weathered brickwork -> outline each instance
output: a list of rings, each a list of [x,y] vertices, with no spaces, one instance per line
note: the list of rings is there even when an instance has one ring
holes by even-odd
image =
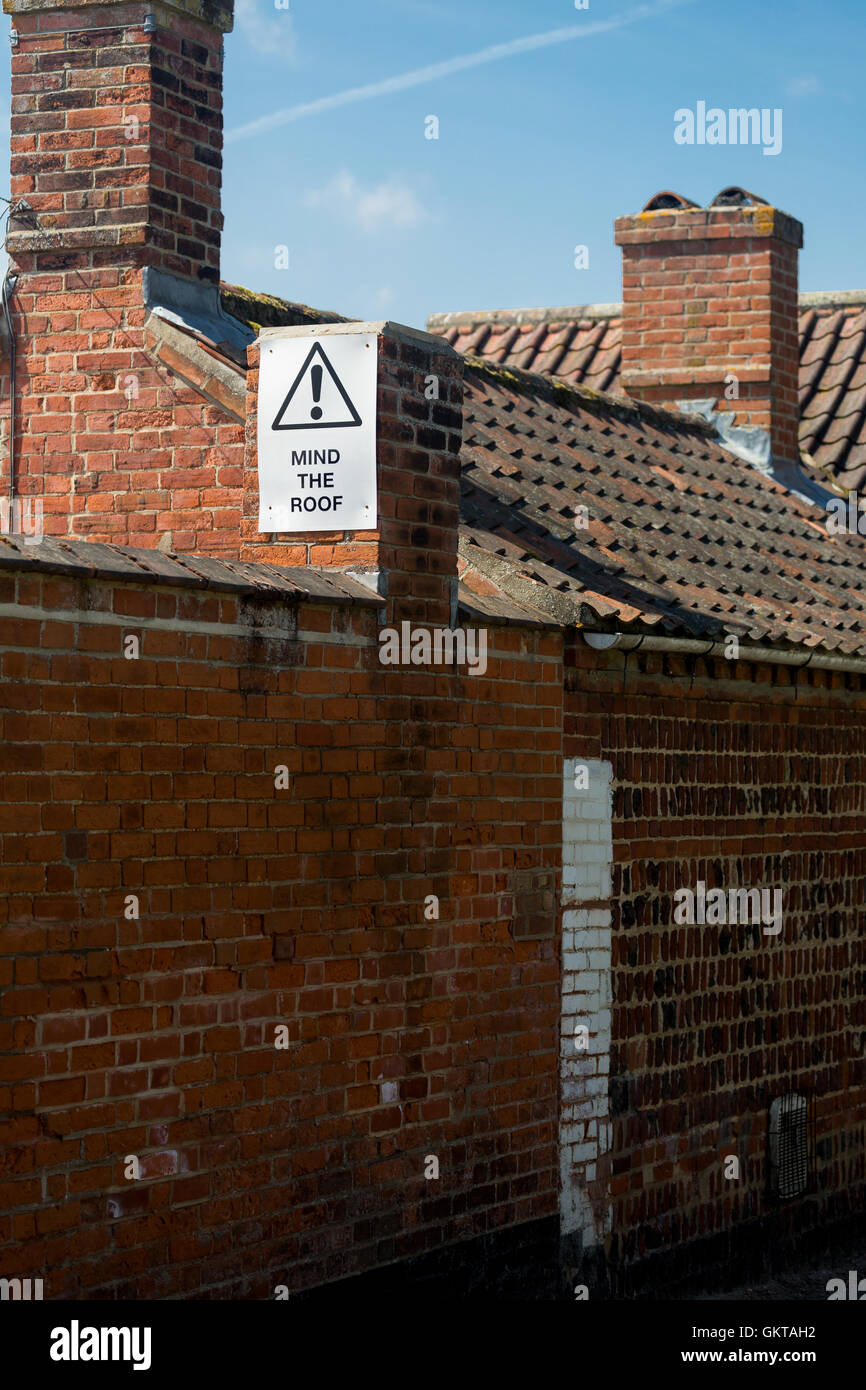
[[[774,457],[785,460],[799,459],[797,272],[798,249],[803,243],[803,224],[779,210],[762,205],[646,212],[616,220],[614,238],[623,251],[622,385],[629,395],[651,403],[673,405],[682,400],[715,398],[718,409],[735,413],[737,425],[755,425],[770,433]]]
[[[729,1275],[728,1255],[751,1224],[766,1218],[787,1238],[796,1239],[862,1208],[866,1168],[866,980],[863,963],[866,775],[865,694],[860,676],[765,667],[740,668],[734,681],[728,665],[653,655],[624,657],[578,649],[570,654],[566,680],[566,755],[611,758],[614,771],[613,836],[612,1050],[610,1067],[612,1240],[608,1252],[621,1272],[643,1259],[717,1236],[714,1278]],[[793,1090],[814,1096],[817,1129],[813,1192],[776,1204],[767,1194],[767,1116],[772,1100]],[[784,923],[778,936],[764,935],[760,924],[675,925],[673,894],[701,880],[709,887],[781,887]],[[740,1178],[725,1179],[723,1160],[728,1154],[740,1157]]]
[[[248,352],[243,540],[242,557],[288,565],[316,565],[379,576],[390,619],[449,626],[457,572],[463,359],[436,337],[395,324],[331,325],[317,329],[269,329]],[[330,336],[364,331],[377,333],[377,530],[298,533],[289,536],[263,535],[258,531],[257,400],[261,343],[298,334],[320,336],[325,349]]]
[[[46,1297],[272,1297],[277,1283],[296,1290],[524,1225],[531,1234],[557,1212],[557,1037],[559,1025],[559,928],[555,909],[542,936],[513,936],[515,875],[531,870],[560,882],[562,637],[540,628],[491,628],[487,675],[380,667],[376,605],[299,604],[168,586],[107,583],[5,569],[0,578],[2,609],[2,921],[0,925],[1,1164],[0,1275],[44,1277]],[[140,1180],[123,1176],[129,1154],[141,1158]],[[122,655],[127,637],[140,637],[139,658]],[[427,1156],[439,1159],[439,1180],[424,1178]],[[288,1025],[288,1049],[273,1046],[279,1024]],[[275,788],[278,767],[288,768],[289,789]],[[133,894],[141,915],[126,917]]]
[[[208,5],[206,20],[194,0],[100,5],[4,0],[4,10],[13,15],[18,39],[12,58],[12,199],[26,198],[30,210],[14,216],[10,248],[50,263],[58,249],[114,249],[116,255],[217,285],[222,218],[220,199],[222,155],[222,32],[231,27],[231,11]]]
[[[219,279],[222,33],[231,21],[215,6],[204,21],[190,0],[165,5],[37,6],[29,0],[5,0],[20,38],[12,56],[12,197],[30,205],[11,217],[7,245],[18,279],[10,310],[17,351],[15,382],[15,495],[42,499],[44,533],[226,556],[238,552],[243,456],[243,424],[217,400],[206,401],[175,375],[169,352],[157,354],[145,326],[144,265],[210,285]],[[2,364],[4,491],[8,486],[9,357]],[[143,30],[148,11],[157,21],[153,34]]]
[[[181,384],[147,353],[139,273],[105,269],[27,275],[14,301],[13,323],[22,348],[16,375],[16,491],[19,496],[42,499],[44,533],[48,538],[68,536],[134,546],[152,547],[228,557],[238,555],[243,457],[243,425]],[[3,390],[8,440],[8,376]],[[95,292],[102,307],[93,309]]]
[[[609,1232],[609,1168],[610,1128],[608,1099],[611,1032],[611,914],[610,910],[612,839],[611,763],[595,760],[565,759],[563,788],[562,979],[560,1138],[561,1184],[560,1218],[562,1238],[579,1232],[582,1247],[603,1244]]]
[[[49,543],[37,559],[0,540],[0,1277],[41,1279],[50,1298],[272,1298],[277,1284],[312,1300],[342,1289],[454,1282],[454,1290],[546,1295],[580,1277],[598,1295],[673,1286],[685,1272],[723,1282],[750,1241],[805,1241],[863,1208],[866,1173],[866,977],[863,964],[866,780],[866,690],[859,676],[587,649],[575,623],[640,621],[644,574],[622,569],[614,607],[587,586],[624,546],[578,552],[561,464],[570,449],[575,477],[603,467],[617,494],[652,499],[629,470],[638,449],[671,460],[643,436],[644,418],[616,407],[595,460],[574,393],[501,397],[477,371],[463,440],[463,358],[437,338],[390,323],[354,325],[298,311],[304,326],[265,331],[313,338],[366,331],[377,338],[377,530],[271,534],[258,532],[257,398],[260,345],[219,309],[222,47],[232,4],[200,0],[129,3],[3,0],[13,22],[12,196],[13,342],[2,363],[3,493],[42,501],[44,535],[143,548],[84,559]],[[746,205],[645,213],[616,223],[624,261],[622,385],[634,398],[664,404],[704,398],[769,432],[776,460],[797,457],[797,255],[803,228],[776,208]],[[383,624],[455,625],[460,567],[464,626],[487,630],[486,669],[385,666],[378,652]],[[792,1091],[814,1102],[814,1159],[806,1192],[780,1203],[767,1190],[768,1109]],[[701,885],[783,893],[782,925],[675,923],[674,894]],[[705,480],[727,462],[664,420],[691,461],[701,527],[713,510]],[[768,546],[788,543],[777,495]],[[753,543],[725,527],[723,547]],[[665,588],[658,555],[645,574]]]

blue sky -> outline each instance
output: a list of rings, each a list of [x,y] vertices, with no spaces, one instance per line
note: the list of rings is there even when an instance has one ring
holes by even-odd
[[[865,287],[863,155],[866,5],[857,0],[592,0],[584,11],[565,0],[287,0],[236,0],[236,28],[226,39],[223,278],[358,318],[390,318],[420,326],[433,311],[597,302],[620,298],[620,258],[611,232],[615,216],[637,211],[660,188],[671,188],[704,205],[726,184],[740,183],[805,222],[800,289]],[[782,153],[764,156],[760,146],[681,146],[673,141],[675,110],[697,104],[783,109]],[[565,29],[597,30],[445,74],[418,85],[280,120],[276,114],[530,36]],[[574,247],[589,248],[589,269],[574,269]],[[425,119],[439,119],[439,140],[425,140]]]

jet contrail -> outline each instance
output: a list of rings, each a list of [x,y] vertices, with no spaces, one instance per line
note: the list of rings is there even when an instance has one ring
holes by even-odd
[[[225,139],[227,143],[267,132],[296,120],[353,103],[409,89],[481,65],[546,47],[617,29],[684,3],[689,0],[656,0],[656,3],[643,4],[617,17],[595,23],[574,25],[520,38],[483,49],[473,53],[410,71],[401,75],[280,110],[237,127],[227,133]]]

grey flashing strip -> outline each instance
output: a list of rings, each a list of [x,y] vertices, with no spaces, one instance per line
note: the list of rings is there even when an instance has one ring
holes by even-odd
[[[146,308],[159,314],[169,320],[201,334],[217,345],[227,343],[241,351],[255,340],[255,333],[246,325],[224,311],[218,286],[191,281],[151,267],[145,267],[143,274],[143,289]]]
[[[759,427],[737,427],[734,423],[736,417],[733,412],[715,410],[716,398],[676,400],[677,408],[685,414],[698,414],[714,428],[716,438],[724,447],[768,476],[772,474],[770,440],[769,432]]]
[[[814,478],[807,475],[796,460],[785,460],[772,456],[770,436],[766,430],[756,426],[734,426],[734,413],[714,409],[716,403],[714,398],[681,400],[676,402],[678,408],[685,413],[697,414],[714,428],[717,440],[723,448],[754,467],[808,504],[825,509],[828,501],[834,494]]]
[[[771,476],[786,489],[807,503],[820,507],[825,513],[830,499],[839,495],[815,479],[808,476],[798,462],[789,460],[773,459]]]

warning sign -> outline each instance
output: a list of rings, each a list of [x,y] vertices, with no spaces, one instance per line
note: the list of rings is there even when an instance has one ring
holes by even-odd
[[[275,430],[336,428],[361,425],[361,419],[321,344],[317,342],[312,348],[281,406],[272,426]]]
[[[262,334],[258,400],[259,531],[292,532],[374,529],[376,525],[376,395],[377,337],[349,329],[315,336],[297,329],[267,330]]]

